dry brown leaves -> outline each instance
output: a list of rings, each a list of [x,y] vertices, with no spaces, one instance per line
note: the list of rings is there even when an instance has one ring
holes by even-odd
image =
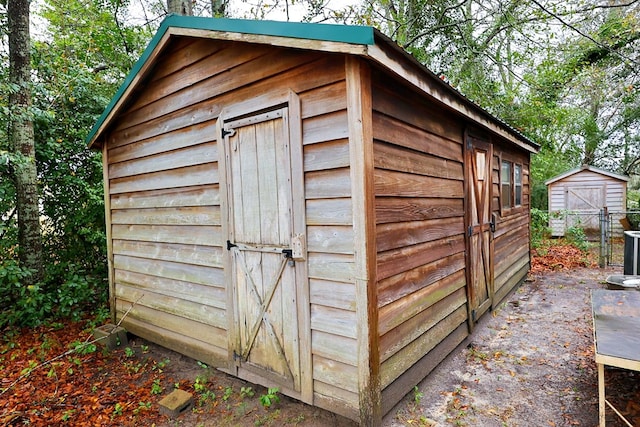
[[[77,426],[90,425],[116,425],[120,426],[149,425],[163,418],[153,406],[159,397],[152,393],[154,381],[158,384],[163,380],[162,370],[156,362],[142,355],[131,355],[122,350],[106,353],[99,347],[96,351],[83,355],[73,353],[47,364],[46,362],[68,351],[70,343],[86,341],[90,332],[83,330],[85,323],[66,323],[60,325],[21,330],[7,339],[7,330],[0,347],[0,425],[11,426],[27,425],[36,426],[60,425],[66,423]],[[24,377],[13,385],[20,377]]]
[[[538,273],[552,271],[557,271],[581,267],[595,268],[598,264],[596,255],[592,252],[585,252],[568,243],[563,239],[547,240],[538,248],[532,249],[531,273]]]

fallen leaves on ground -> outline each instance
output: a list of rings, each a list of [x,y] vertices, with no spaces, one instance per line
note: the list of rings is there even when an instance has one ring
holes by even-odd
[[[68,351],[90,338],[90,330],[85,330],[86,323],[75,323],[69,322],[29,329],[23,329],[14,333],[5,332],[0,348],[0,425],[13,426],[25,425],[44,426],[67,424],[79,426],[88,425],[116,425],[120,426],[149,425],[163,418],[152,405],[158,401],[158,386],[163,379],[162,364],[141,355],[134,355],[122,349],[108,353],[99,348],[87,347],[87,351]]]
[[[532,249],[531,273],[538,273],[550,271],[557,271],[581,267],[596,268],[598,264],[596,256],[591,252],[586,252],[581,250],[570,244],[565,239],[556,239],[554,240],[546,240],[540,247]]]

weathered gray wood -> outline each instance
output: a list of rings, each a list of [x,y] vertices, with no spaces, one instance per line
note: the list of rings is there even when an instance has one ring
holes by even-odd
[[[356,367],[358,362],[357,349],[357,341],[349,338],[331,334],[320,331],[313,330],[311,334],[312,336],[312,344],[313,354],[317,355]]]
[[[180,129],[140,141],[131,142],[126,140],[118,141],[109,145],[109,163],[112,164],[127,160],[143,157],[187,147],[216,141],[215,123],[208,121],[186,128]],[[217,161],[217,147],[212,147],[213,151],[211,155]]]
[[[167,225],[221,225],[220,214],[220,206],[196,206],[194,207],[178,207],[147,209],[137,209],[113,210],[112,219],[112,224]]]
[[[303,119],[347,109],[346,90],[346,85],[345,81],[339,81],[335,83],[316,88],[302,94],[300,98],[301,104],[301,116]]]
[[[318,304],[330,307],[339,308],[344,310],[355,311],[356,307],[355,286],[353,283],[343,283],[317,279],[309,279],[311,304]]]
[[[126,255],[142,258],[150,258],[176,262],[186,264],[192,264],[220,268],[224,267],[222,260],[224,248],[215,246],[206,246],[190,244],[177,244],[153,242],[132,241],[113,239],[113,254]]]
[[[310,252],[308,258],[308,265],[309,277],[340,282],[353,282],[355,273],[354,257],[351,255],[347,255]]]
[[[357,393],[358,389],[357,376],[357,368],[354,366],[341,363],[334,360],[327,359],[321,356],[315,355],[313,358],[313,377],[315,381],[319,381],[323,383],[332,385],[337,388],[348,391],[352,393]]]
[[[329,171],[310,172],[305,175],[305,192],[307,199],[330,198],[334,198],[347,197],[351,196],[351,180],[348,168],[343,168]]]
[[[321,331],[340,336],[356,339],[357,337],[356,328],[357,324],[355,311],[349,311],[315,304],[311,306],[311,329]]]
[[[313,199],[307,200],[306,205],[307,224],[310,226],[317,225],[351,225],[353,220],[352,214],[353,210],[351,198],[343,197],[344,198],[326,199]]]
[[[220,269],[194,265],[187,265],[173,262],[157,260],[137,258],[121,255],[114,255],[114,267],[117,269],[169,278],[181,281],[213,286],[220,286],[224,283],[222,278],[223,273]]]
[[[110,188],[111,194],[126,193],[142,191],[203,185],[212,184],[216,184],[219,182],[218,173],[218,167],[217,163],[209,163],[211,164],[198,165],[174,170],[151,173],[139,176],[120,178],[110,180]]]
[[[192,244],[208,246],[218,246],[222,244],[220,227],[215,226],[167,225],[124,225],[116,224],[112,226],[113,239],[166,243],[173,243]]]
[[[221,309],[226,309],[227,305],[224,297],[226,290],[222,283],[215,286],[203,285],[139,273],[123,270],[116,270],[114,276],[117,283],[122,284],[140,289],[143,293],[147,291],[158,293],[179,298],[196,303],[207,305]],[[226,329],[226,324],[220,327]]]
[[[354,232],[353,227],[347,226],[309,226],[307,229],[307,240],[308,250],[312,252],[333,253],[350,254],[354,254]]]
[[[305,119],[303,122],[303,143],[307,145],[325,141],[337,140],[349,137],[349,127],[347,113],[345,110],[335,112]]]
[[[219,184],[207,185],[144,191],[144,192],[111,195],[111,205],[114,210],[121,209],[150,208],[181,207],[216,205],[220,205],[219,196]]]

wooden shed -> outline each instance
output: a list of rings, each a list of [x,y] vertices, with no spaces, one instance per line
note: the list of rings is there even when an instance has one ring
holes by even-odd
[[[545,181],[548,191],[549,225],[551,229],[552,236],[558,237],[563,236],[568,228],[578,225],[589,232],[599,231],[599,213],[602,208],[606,207],[610,213],[626,212],[626,188],[629,177],[610,172],[590,166],[583,166],[571,170]],[[622,230],[617,221],[612,224]]]
[[[461,95],[375,29],[366,27],[171,16],[166,20],[88,137],[90,146],[103,152],[111,305],[118,320],[133,306],[123,323],[127,330],[252,382],[279,388],[282,393],[372,426],[468,335],[477,319],[524,279],[529,267],[529,161],[538,146]]]

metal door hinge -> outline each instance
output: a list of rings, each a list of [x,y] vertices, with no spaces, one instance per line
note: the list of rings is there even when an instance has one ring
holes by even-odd
[[[224,127],[221,131],[221,135],[223,139],[227,136],[232,136],[235,134],[235,130],[233,129],[224,129]]]
[[[471,237],[473,233],[473,226],[469,226],[468,229],[468,236]]]
[[[232,243],[228,240],[227,241],[227,250],[231,250],[233,247],[237,247],[237,245]]]

